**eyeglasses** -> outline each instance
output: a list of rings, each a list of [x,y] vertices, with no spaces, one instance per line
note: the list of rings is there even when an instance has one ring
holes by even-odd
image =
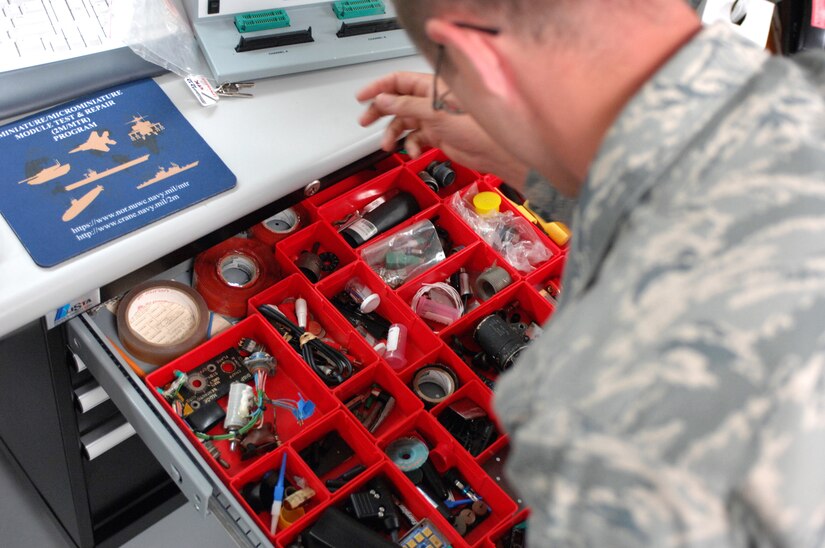
[[[445,55],[445,46],[442,44],[438,44],[433,80],[433,90],[432,94],[433,100],[432,107],[434,111],[443,111],[452,114],[462,114],[463,111],[446,103],[446,97],[452,92],[448,90],[439,95],[438,88],[438,81]],[[455,26],[472,30],[495,36],[500,33],[500,29],[480,26],[468,23],[454,22]]]

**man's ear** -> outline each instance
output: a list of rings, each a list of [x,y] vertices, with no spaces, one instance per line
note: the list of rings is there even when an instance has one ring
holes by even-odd
[[[479,80],[483,83],[489,93],[506,101],[514,94],[515,88],[510,65],[506,57],[502,55],[502,38],[498,35],[494,35],[481,31],[456,25],[447,20],[439,18],[435,18],[427,21],[425,29],[428,36],[432,41],[443,46],[452,52],[464,58],[475,71]]]

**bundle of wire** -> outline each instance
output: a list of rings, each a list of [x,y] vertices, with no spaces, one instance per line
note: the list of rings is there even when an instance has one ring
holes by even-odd
[[[274,305],[262,305],[258,309],[271,324],[281,333],[288,336],[290,343],[306,362],[327,385],[334,386],[341,384],[353,374],[352,364],[347,356],[335,349],[294,323]]]
[[[308,418],[314,413],[315,405],[310,401],[305,400],[299,395],[300,399],[297,401],[285,398],[272,400],[268,398],[263,390],[256,388],[257,398],[257,403],[256,410],[251,414],[247,423],[235,433],[231,433],[219,435],[209,435],[205,433],[195,431],[194,433],[199,439],[207,441],[212,440],[228,440],[245,435],[262,419],[265,411],[265,403],[270,403],[276,407],[290,410],[295,417],[299,425],[303,425],[303,421]],[[254,373],[256,387],[264,385],[266,376],[259,373]]]

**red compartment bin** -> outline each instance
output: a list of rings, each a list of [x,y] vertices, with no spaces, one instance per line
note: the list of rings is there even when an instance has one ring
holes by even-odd
[[[352,375],[347,375],[344,382],[365,368],[378,360],[378,356],[369,345],[337,312],[333,306],[300,275],[294,274],[249,300],[249,314],[262,315],[258,308],[264,305],[276,305],[293,323],[297,323],[294,300],[300,297],[306,301],[311,331],[321,329],[318,335],[323,341],[349,357],[352,364]]]
[[[326,223],[318,222],[302,230],[277,244],[276,249],[276,259],[286,274],[299,272],[314,284],[356,260],[355,254],[337,233]]]
[[[452,161],[441,151],[437,149],[432,149],[415,160],[411,160],[405,164],[406,168],[416,175],[423,171],[428,173],[428,168],[435,162],[441,163],[446,162],[450,162],[450,168],[456,174],[453,183],[445,187],[439,188],[438,194],[442,199],[465,187],[481,178],[480,173],[476,171],[463,166]]]
[[[334,492],[344,488],[365,471],[382,460],[382,456],[368,435],[355,423],[354,419],[341,410],[325,418],[314,427],[303,432],[301,436],[292,441],[291,446],[324,485],[327,491]]]
[[[391,430],[402,421],[422,408],[422,402],[414,396],[393,371],[382,362],[372,367],[350,383],[336,389],[335,394],[357,421],[374,437],[378,437]],[[386,411],[388,396],[392,398],[393,403],[390,411]]]
[[[278,534],[304,523],[321,508],[325,506],[331,496],[320,481],[290,447],[284,446],[255,463],[232,481],[230,487],[233,492],[263,531],[271,532],[271,509],[272,494],[268,490],[273,490],[278,478],[284,454],[286,455],[285,486],[287,496],[304,487],[310,488],[315,493],[306,502],[291,509],[288,504],[282,503],[281,519],[276,531]]]
[[[146,381],[166,409],[190,441],[222,477],[229,478],[237,475],[261,457],[242,460],[240,452],[230,450],[230,440],[213,441],[221,460],[227,464],[227,469],[208,450],[185,421],[174,410],[167,399],[160,394],[158,390],[164,390],[177,378],[174,371],[180,371],[202,381],[207,388],[204,392],[215,388],[215,382],[211,381],[217,371],[223,368],[223,363],[217,363],[215,359],[238,345],[241,339],[251,339],[263,345],[277,361],[274,374],[269,374],[265,389],[268,398],[275,400],[310,400],[315,406],[314,414],[300,423],[288,409],[278,409],[275,421],[275,431],[281,443],[288,441],[302,430],[320,420],[326,414],[338,407],[338,403],[318,379],[306,374],[306,368],[285,344],[282,338],[260,317],[254,316],[243,321],[181,357],[147,376]],[[222,420],[205,433],[211,436],[226,434]],[[266,423],[272,423],[275,412],[272,405],[268,405],[264,415]],[[224,395],[216,400],[221,409],[226,410],[228,396]],[[196,376],[198,370],[212,363],[216,368],[211,374],[204,369]],[[245,382],[250,386],[255,383],[250,379]]]
[[[419,179],[408,171],[403,169],[397,169],[380,176],[350,191],[333,201],[319,207],[319,213],[322,219],[336,226],[346,220],[353,214],[360,211],[374,200],[382,196],[390,197],[399,192],[405,192],[411,194],[419,206],[419,210],[423,211],[439,202],[437,196],[427,189]]]

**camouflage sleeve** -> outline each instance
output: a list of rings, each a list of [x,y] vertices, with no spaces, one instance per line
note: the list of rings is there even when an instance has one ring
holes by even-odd
[[[637,407],[631,413],[626,403],[613,411],[623,419],[633,416],[632,426],[621,431],[595,421],[593,412],[575,406],[534,415],[516,431],[507,470],[533,509],[529,532],[531,545],[560,548],[609,547],[618,548],[703,546],[736,548],[821,546],[825,531],[825,486],[820,461],[825,452],[825,352],[819,350],[802,365],[794,361],[778,369],[760,393],[747,397],[736,411],[718,417],[719,424],[702,424],[738,398],[737,390],[715,389],[717,403],[704,397],[708,390],[696,386],[697,401],[707,408],[694,414],[685,409],[682,421],[674,416],[674,405],[689,398],[683,384],[691,380],[657,382],[632,395]],[[659,361],[660,368],[671,371],[684,368],[683,349],[674,348],[670,358]],[[700,385],[713,379],[694,372]],[[825,302],[816,308],[825,318]],[[606,405],[617,405],[618,397]]]
[[[573,215],[577,202],[574,198],[566,197],[559,193],[552,185],[537,172],[531,170],[525,182],[525,196],[530,202],[531,207],[548,220],[559,221],[572,226]]]

